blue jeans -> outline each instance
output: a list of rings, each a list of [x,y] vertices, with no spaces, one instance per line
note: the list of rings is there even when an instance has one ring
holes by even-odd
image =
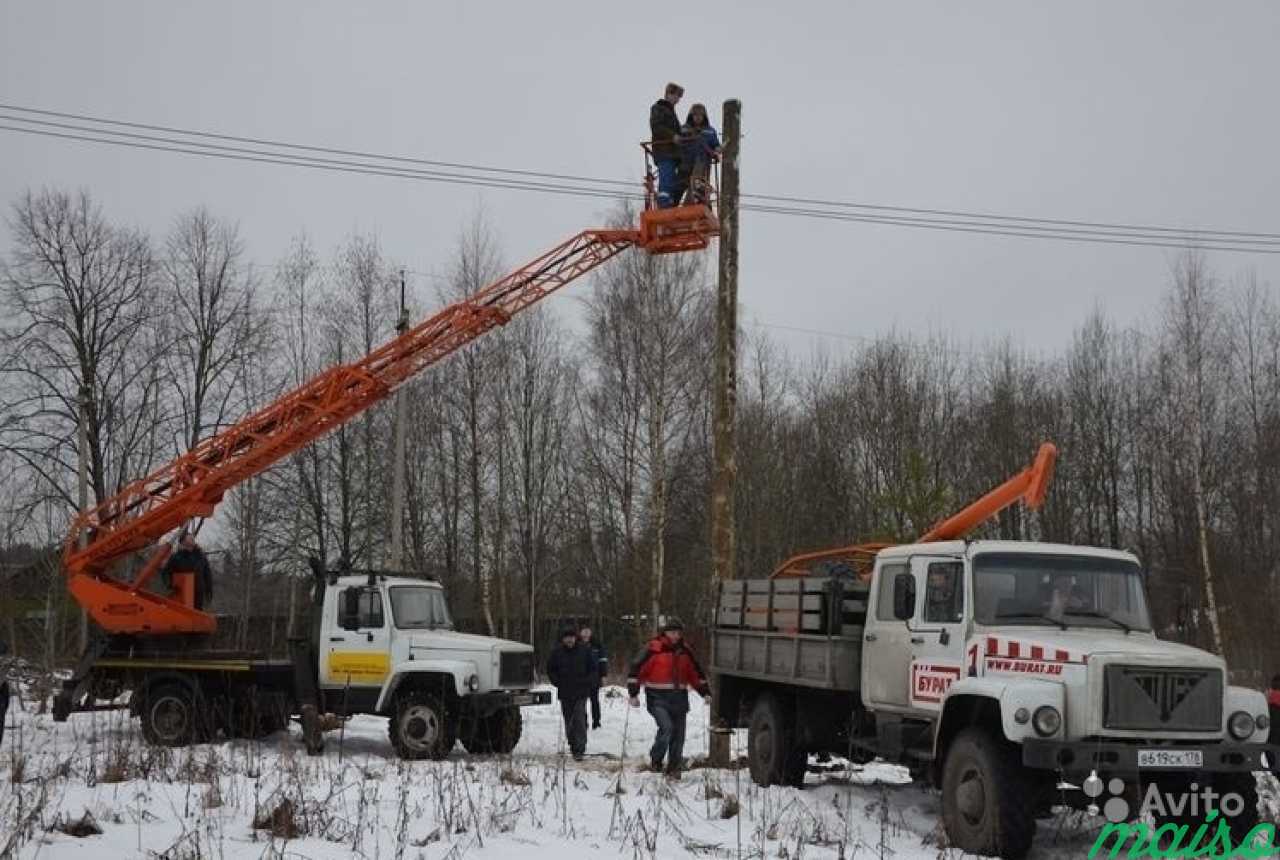
[[[655,700],[650,694],[647,698],[647,708],[657,724],[658,731],[650,751],[650,761],[656,766],[660,766],[666,757],[668,769],[679,769],[682,764],[683,745],[685,740],[687,711],[671,707],[661,699]]]
[[[683,194],[684,190],[681,186],[679,174],[680,159],[664,157],[655,159],[658,177],[657,203],[659,208],[668,208],[678,205]]]

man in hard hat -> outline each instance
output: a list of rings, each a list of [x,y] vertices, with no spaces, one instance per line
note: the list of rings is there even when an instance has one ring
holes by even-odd
[[[708,683],[692,652],[683,640],[683,626],[677,618],[668,618],[661,626],[659,634],[650,640],[631,665],[628,680],[631,707],[638,707],[640,687],[646,687],[646,707],[657,724],[658,731],[650,752],[650,769],[656,772],[662,771],[665,757],[667,777],[679,780],[683,764],[682,756],[689,706],[688,689],[693,688],[705,699],[710,697]]]

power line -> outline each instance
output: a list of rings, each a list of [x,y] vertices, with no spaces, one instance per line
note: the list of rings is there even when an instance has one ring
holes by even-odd
[[[99,124],[272,147],[435,167],[600,185],[629,189],[635,186],[631,181],[549,172],[489,166],[385,154],[218,133],[147,123],[129,121],[0,103],[0,109],[29,114],[55,117]],[[1020,224],[1164,233],[1187,236],[1280,239],[1280,233],[1192,228],[1008,215],[977,211],[910,207],[749,192],[741,197],[769,202],[927,216],[941,216]],[[12,118],[22,122],[35,122],[29,119]]]
[[[568,176],[465,165],[467,170],[499,170],[519,174],[520,178],[463,174],[454,171],[401,167],[354,160],[304,155],[252,147],[217,144],[68,123],[0,114],[0,120],[23,125],[0,125],[1,130],[131,148],[359,174],[606,199],[641,199],[636,193],[571,184],[550,178]],[[1280,254],[1280,234],[1205,231],[1206,235],[1187,235],[1181,242],[1173,233],[1152,235],[1144,231],[1171,231],[1175,228],[1110,225],[1067,227],[1043,226],[1051,223],[1089,225],[1094,222],[1072,222],[1043,219],[1015,219],[1014,223],[980,220],[1000,217],[968,212],[965,217],[916,217],[788,206],[750,204],[741,208],[767,214],[979,234],[1136,246],[1177,248],[1198,247],[1226,252]],[[223,140],[255,140],[227,135],[176,130],[175,134],[195,134]],[[316,147],[302,147],[309,151],[357,152]],[[398,159],[427,164],[454,164],[420,159]],[[169,128],[129,122],[129,127]],[[805,200],[759,194],[759,198]],[[384,155],[360,154],[364,158],[384,159]],[[819,205],[862,205],[815,201]],[[593,180],[583,177],[582,181],[603,181],[625,185],[615,180]],[[894,211],[930,211],[893,207]],[[266,141],[268,146],[295,146]],[[523,178],[545,176],[548,181]],[[55,112],[40,111],[44,115],[59,115]]]

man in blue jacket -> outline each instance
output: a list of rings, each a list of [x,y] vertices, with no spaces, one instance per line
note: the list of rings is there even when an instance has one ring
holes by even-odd
[[[590,698],[591,712],[591,729],[601,729],[601,709],[599,695],[600,688],[608,672],[608,661],[606,653],[603,647],[598,641],[594,640],[591,628],[584,626],[579,632],[579,640],[583,646],[587,648],[597,669],[597,675],[596,684],[592,691]]]

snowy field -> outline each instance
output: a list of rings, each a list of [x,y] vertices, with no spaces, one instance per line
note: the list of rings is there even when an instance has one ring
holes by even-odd
[[[587,760],[577,764],[566,756],[557,705],[524,710],[526,728],[518,748],[510,757],[471,757],[459,747],[443,762],[400,762],[389,747],[384,719],[359,716],[329,736],[323,757],[306,757],[297,727],[258,742],[240,741],[166,751],[144,745],[136,722],[120,711],[76,715],[65,725],[11,706],[0,762],[0,857],[47,858],[482,858],[533,860],[607,856],[651,858],[958,858],[959,853],[944,846],[938,794],[911,783],[901,768],[880,763],[809,774],[807,789],[757,788],[745,770],[692,769],[678,784],[639,770],[655,731],[646,711],[627,707],[623,689],[605,690],[603,727],[589,735]],[[1042,823],[1032,857],[1085,857],[1101,821],[1082,813],[1064,813]],[[707,714],[694,695],[685,757],[695,761],[707,753]],[[735,756],[744,750],[745,735],[736,733]]]

